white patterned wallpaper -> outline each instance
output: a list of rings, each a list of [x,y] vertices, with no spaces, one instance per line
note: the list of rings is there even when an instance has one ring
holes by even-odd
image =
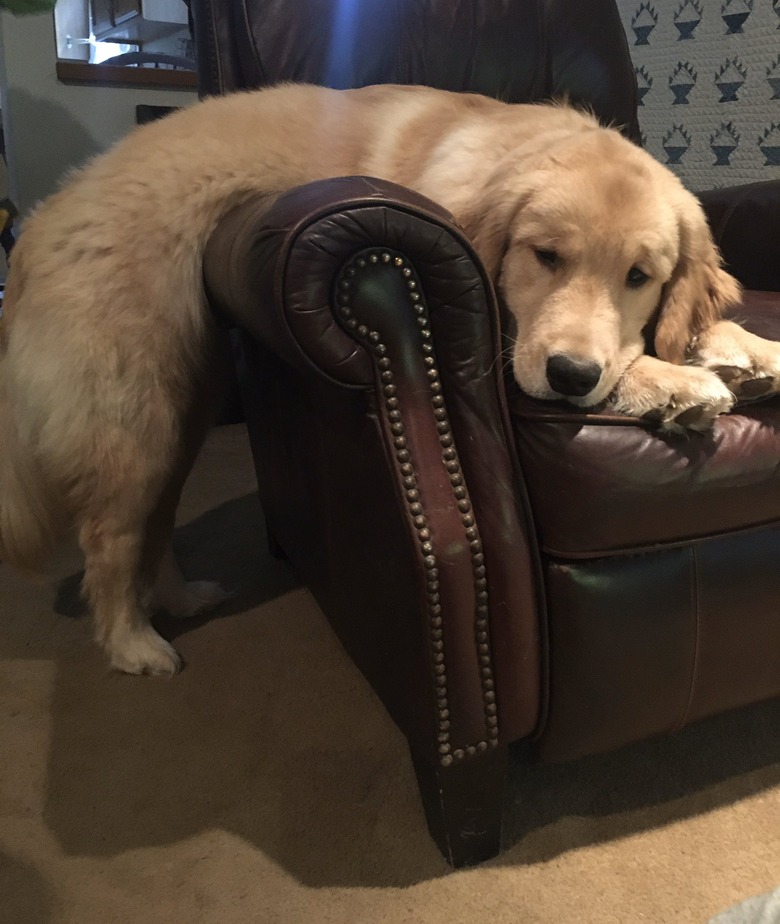
[[[780,179],[780,0],[617,0],[637,76],[640,97],[639,118],[645,148],[679,175],[685,185],[694,190],[748,183],[764,179]]]

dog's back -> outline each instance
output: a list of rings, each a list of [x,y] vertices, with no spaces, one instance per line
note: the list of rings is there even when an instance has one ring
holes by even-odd
[[[213,331],[202,288],[202,251],[220,216],[248,196],[276,194],[299,184],[335,176],[372,174],[409,185],[462,215],[462,198],[475,203],[491,165],[521,143],[542,145],[535,120],[555,123],[568,133],[593,124],[581,115],[539,107],[522,107],[522,113],[495,101],[425,88],[382,87],[348,91],[290,84],[277,89],[207,101],[140,128],[74,175],[27,219],[12,258],[0,367],[0,537],[4,559],[34,570],[64,524],[74,523],[86,558],[85,587],[97,619],[98,635],[116,667],[133,672],[170,672],[179,666],[175,651],[152,630],[147,615],[160,578],[181,580],[170,567],[160,570],[164,546],[172,533],[177,499],[196,440],[189,431],[203,429],[193,396],[204,390]],[[156,598],[179,601],[181,612],[193,612],[199,602],[167,585]]]
[[[180,437],[177,428],[185,397],[200,364],[208,318],[201,285],[201,253],[218,217],[249,194],[274,193],[314,179],[366,171],[389,122],[413,119],[416,126],[426,125],[425,111],[438,111],[437,134],[475,108],[476,100],[419,88],[377,88],[345,93],[312,86],[288,85],[273,90],[208,101],[136,130],[105,154],[70,175],[62,189],[40,205],[26,221],[13,255],[0,338],[4,395],[0,423],[0,538],[7,561],[34,570],[56,538],[62,508],[76,518],[100,496],[102,481],[124,472],[141,477],[129,455],[148,460],[149,468],[164,468]],[[408,141],[425,147],[416,128]]]

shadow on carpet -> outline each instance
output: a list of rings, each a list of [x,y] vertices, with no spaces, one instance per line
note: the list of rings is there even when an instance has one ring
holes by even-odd
[[[187,576],[214,578],[239,592],[210,619],[184,623],[161,618],[157,627],[175,641],[188,666],[175,680],[110,674],[96,648],[59,658],[53,699],[45,820],[68,855],[111,856],[133,849],[174,843],[217,828],[248,841],[307,886],[406,886],[449,873],[428,835],[404,740],[340,646],[308,591],[300,587],[288,566],[267,556],[261,512],[255,495],[220,506],[177,531],[175,542]],[[490,864],[497,866],[543,863],[569,851],[673,823],[729,804],[780,783],[780,701],[705,721],[672,737],[567,764],[548,765],[532,762],[523,746],[513,756],[504,853]],[[77,575],[63,583],[58,598],[59,612],[77,613]]]

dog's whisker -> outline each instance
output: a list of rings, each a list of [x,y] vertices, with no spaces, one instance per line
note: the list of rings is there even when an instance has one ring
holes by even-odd
[[[496,354],[496,355],[486,370],[485,375],[490,374],[495,370],[497,363],[502,362],[502,370],[505,371],[511,367],[513,356],[510,349],[505,349]]]

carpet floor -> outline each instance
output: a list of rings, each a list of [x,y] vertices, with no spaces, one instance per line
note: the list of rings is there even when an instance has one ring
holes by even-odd
[[[507,847],[498,858],[470,871],[451,872],[427,834],[405,741],[337,643],[315,602],[285,565],[268,557],[245,433],[240,425],[214,430],[186,489],[175,542],[187,575],[219,579],[238,594],[210,618],[184,624],[162,619],[159,626],[186,659],[186,669],[173,680],[111,674],[91,640],[91,628],[78,598],[79,558],[66,552],[52,577],[35,584],[0,565],[0,920],[5,924],[122,922],[246,924],[511,924],[695,924],[780,884],[780,703],[775,702],[709,721],[667,740],[642,744],[610,755],[552,767],[515,760],[507,816]]]

